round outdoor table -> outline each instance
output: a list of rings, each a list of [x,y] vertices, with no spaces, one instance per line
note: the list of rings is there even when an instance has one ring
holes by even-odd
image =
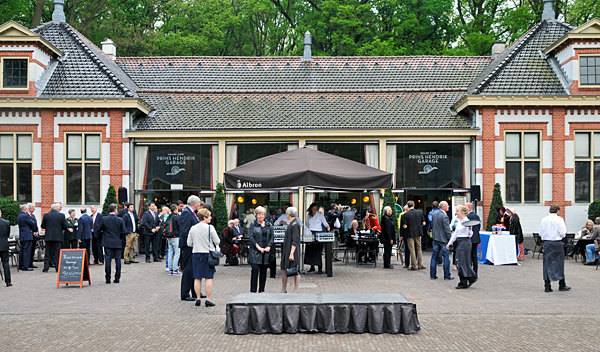
[[[369,257],[369,254],[374,254],[374,269],[377,264],[377,251],[379,240],[377,237],[358,237],[358,245],[359,249],[356,253],[357,261],[357,267],[360,265],[372,264],[370,263],[360,263],[358,259],[360,253],[365,253],[365,257]]]

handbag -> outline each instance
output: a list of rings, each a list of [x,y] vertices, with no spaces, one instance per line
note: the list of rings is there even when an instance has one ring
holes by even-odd
[[[286,275],[289,277],[293,276],[297,276],[299,274],[298,272],[298,268],[296,265],[292,266],[290,265],[295,262],[294,261],[290,261],[287,269],[286,270]]]
[[[208,265],[212,267],[218,266],[220,262],[220,258],[223,257],[222,253],[218,250],[217,250],[216,246],[213,241],[212,243],[215,248],[214,252],[210,250],[210,238],[209,240],[209,252]],[[209,225],[209,239],[211,235],[211,233],[212,225]]]

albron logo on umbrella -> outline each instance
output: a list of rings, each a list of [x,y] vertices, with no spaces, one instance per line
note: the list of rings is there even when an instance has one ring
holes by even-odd
[[[263,184],[259,183],[243,182],[239,180],[237,180],[237,188],[261,188]]]
[[[181,172],[185,171],[185,169],[177,166],[173,166],[171,169],[171,172],[166,174],[167,175],[176,175]]]

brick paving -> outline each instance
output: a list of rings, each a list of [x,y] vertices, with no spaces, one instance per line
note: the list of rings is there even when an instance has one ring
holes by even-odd
[[[14,287],[0,287],[0,323],[4,328],[0,338],[0,351],[69,351],[74,350],[107,351],[195,351],[207,349],[261,351],[267,350],[296,351],[301,348],[308,351],[373,351],[416,350],[439,351],[600,350],[597,328],[600,324],[600,307],[595,301],[600,288],[600,272],[569,259],[565,265],[567,284],[574,288],[569,292],[544,293],[541,275],[542,259],[532,259],[529,255],[521,266],[495,266],[480,265],[480,280],[469,290],[455,290],[456,281],[429,280],[429,269],[410,273],[392,258],[395,270],[385,270],[381,267],[334,264],[334,277],[328,278],[323,275],[302,275],[301,292],[313,293],[360,292],[401,292],[417,304],[422,331],[414,335],[335,334],[257,335],[232,336],[224,334],[226,302],[239,293],[249,291],[250,266],[219,267],[215,277],[213,299],[217,306],[213,308],[195,307],[193,303],[179,301],[179,278],[170,276],[164,270],[164,263],[124,265],[120,284],[104,284],[104,267],[91,266],[92,285],[81,288],[63,285],[56,290],[56,273],[12,271]],[[267,292],[278,292],[282,286],[279,272],[278,277],[267,281]],[[425,265],[429,268],[430,251],[424,254]]]

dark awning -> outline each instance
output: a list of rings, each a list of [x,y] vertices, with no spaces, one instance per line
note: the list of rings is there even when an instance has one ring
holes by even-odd
[[[243,165],[225,173],[224,182],[226,189],[248,190],[270,188],[310,187],[322,189],[354,191],[388,189],[392,188],[393,180],[393,174],[344,158],[308,148],[301,148],[280,153],[262,158]]]

